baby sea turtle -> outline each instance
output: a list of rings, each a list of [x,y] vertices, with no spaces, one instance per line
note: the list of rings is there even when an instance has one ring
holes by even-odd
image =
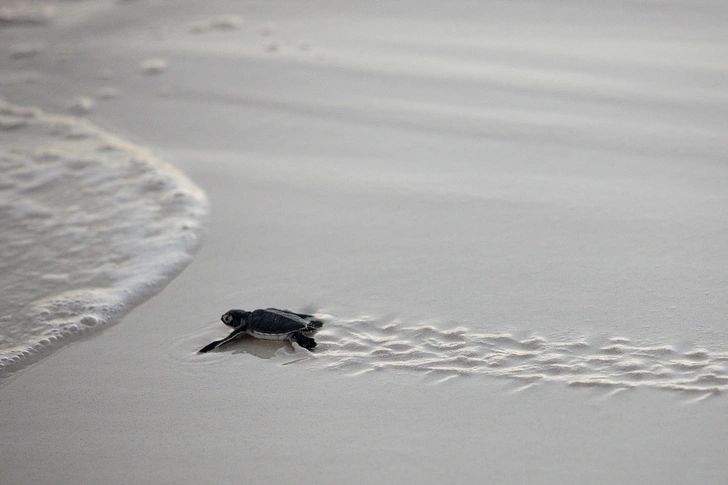
[[[286,310],[269,308],[255,310],[251,312],[235,309],[227,312],[221,316],[221,321],[235,330],[226,338],[212,342],[201,349],[199,353],[205,353],[233,340],[242,335],[247,334],[259,339],[276,340],[289,340],[312,352],[316,345],[314,339],[306,334],[314,331],[322,326],[323,322],[311,315],[296,313]]]

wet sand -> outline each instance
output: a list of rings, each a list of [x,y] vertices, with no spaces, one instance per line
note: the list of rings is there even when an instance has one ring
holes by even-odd
[[[78,115],[147,148],[188,175],[210,198],[206,241],[189,267],[163,291],[109,328],[85,336],[5,381],[0,388],[0,481],[10,483],[194,483],[295,481],[299,483],[723,483],[726,479],[726,306],[725,203],[726,53],[721,4],[535,6],[523,3],[477,10],[469,4],[351,8],[271,3],[260,6],[215,1],[203,14],[192,1],[169,6],[138,2],[74,2],[31,14],[34,23],[1,27],[3,54],[2,91],[8,101]],[[326,319],[315,354],[285,344],[245,340],[201,357],[195,350],[228,333],[218,316],[233,307],[281,307],[320,314]]]

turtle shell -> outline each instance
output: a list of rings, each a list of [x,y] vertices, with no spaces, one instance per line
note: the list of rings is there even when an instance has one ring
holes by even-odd
[[[256,310],[252,312],[248,318],[248,329],[253,332],[257,333],[273,335],[285,335],[308,328],[308,322],[297,316],[274,309],[266,309],[264,310]]]

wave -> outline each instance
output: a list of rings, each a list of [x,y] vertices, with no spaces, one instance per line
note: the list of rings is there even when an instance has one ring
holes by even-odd
[[[201,241],[202,223],[208,207],[205,194],[176,169],[153,156],[150,151],[111,134],[84,120],[48,114],[38,109],[14,105],[0,99],[0,288],[0,378],[15,369],[89,329],[116,321],[135,306],[159,291],[190,262]]]

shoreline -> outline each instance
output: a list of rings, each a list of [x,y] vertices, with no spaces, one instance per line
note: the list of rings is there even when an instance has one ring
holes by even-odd
[[[5,128],[1,132],[3,189],[7,202],[2,204],[5,281],[0,289],[4,298],[0,356],[0,379],[42,359],[64,344],[85,333],[119,321],[133,308],[160,291],[189,263],[200,245],[207,208],[207,196],[177,169],[155,157],[147,149],[130,143],[102,130],[90,122],[45,112],[37,108],[10,104],[0,98],[0,111]]]

